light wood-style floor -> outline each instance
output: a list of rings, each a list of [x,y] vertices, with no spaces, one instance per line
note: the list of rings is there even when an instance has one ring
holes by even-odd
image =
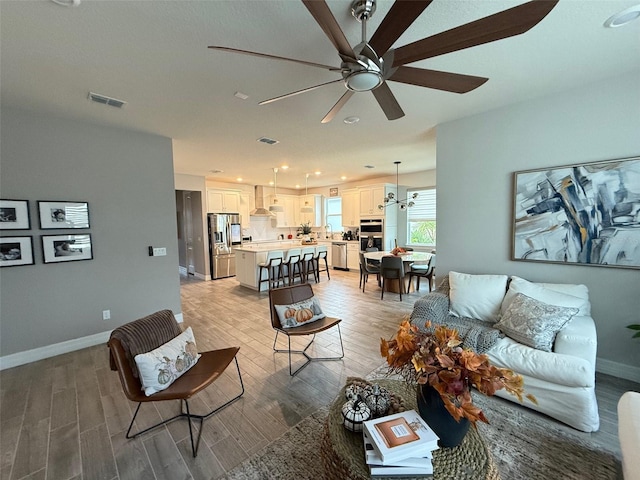
[[[292,379],[289,375],[286,355],[272,353],[273,332],[270,326],[268,296],[240,287],[233,278],[207,282],[184,278],[181,287],[184,325],[193,327],[199,350],[207,350],[232,345],[240,346],[239,360],[246,389],[244,397],[205,422],[198,458],[192,459],[186,422],[181,420],[132,440],[126,440],[124,435],[135,406],[124,397],[116,373],[109,370],[107,346],[100,345],[0,372],[0,479],[92,480],[213,479],[223,474],[262,448],[318,408],[331,402],[348,376],[365,376],[383,363],[378,348],[380,338],[392,335],[401,317],[411,311],[414,301],[426,293],[426,289],[406,295],[401,303],[397,294],[386,293],[383,302],[374,277],[368,281],[366,294],[358,290],[358,273],[331,271],[331,281],[323,274],[321,282],[313,287],[326,313],[340,317],[346,357],[342,361],[312,363]],[[621,394],[640,385],[598,374],[598,394],[602,427],[592,438],[611,449],[618,450],[616,403]],[[233,395],[236,389],[232,368],[229,374],[220,379],[190,403],[197,413],[203,413]],[[141,428],[174,414],[178,408],[177,402],[144,404],[135,424]],[[327,331],[317,337],[315,351],[319,356],[337,351],[338,341],[337,333]]]

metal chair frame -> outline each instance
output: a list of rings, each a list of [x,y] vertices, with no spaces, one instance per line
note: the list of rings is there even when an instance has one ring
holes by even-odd
[[[275,289],[269,291],[271,318],[272,326],[276,332],[272,348],[275,353],[288,353],[289,371],[290,377],[295,375],[312,362],[317,361],[334,361],[344,359],[344,349],[340,326],[341,319],[329,317],[296,327],[286,329],[282,328],[280,321],[274,306],[274,298],[287,298],[282,300],[286,305],[296,303],[313,297],[313,291],[310,284],[307,283]],[[308,348],[312,345],[315,340],[316,334],[333,327],[337,326],[339,337],[341,352],[339,356],[329,357],[312,357],[307,352]],[[291,337],[313,335],[308,344],[302,350],[292,350],[291,345]],[[306,360],[303,365],[299,367],[294,371],[292,368],[292,354],[301,354]],[[287,349],[277,349],[278,334],[286,334],[288,343]]]

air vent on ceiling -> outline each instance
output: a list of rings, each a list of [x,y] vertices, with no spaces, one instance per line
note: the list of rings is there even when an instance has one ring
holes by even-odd
[[[102,104],[107,105],[118,108],[121,108],[128,103],[127,102],[103,95],[92,92],[90,92],[88,97],[91,101]]]
[[[279,143],[279,141],[266,137],[262,137],[256,141],[272,145]]]

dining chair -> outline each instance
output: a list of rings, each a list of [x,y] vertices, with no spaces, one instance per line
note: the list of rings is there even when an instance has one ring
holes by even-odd
[[[292,305],[313,298],[314,294],[310,284],[304,283],[271,290],[269,291],[270,311],[272,328],[276,331],[272,350],[277,353],[288,353],[289,367],[290,376],[293,376],[312,361],[341,360],[344,356],[344,350],[340,328],[341,319],[327,316],[312,322],[289,328],[283,328],[275,306]],[[314,341],[317,334],[337,326],[341,352],[339,356],[329,357],[312,357],[306,352]],[[308,344],[302,350],[291,350],[291,337],[308,336],[313,335]],[[292,354],[302,354],[306,360],[303,365],[292,371]],[[277,349],[278,334],[287,335],[287,349]]]
[[[143,389],[139,371],[135,359],[136,355],[150,352],[179,336],[182,331],[171,310],[163,310],[118,327],[112,331],[108,344],[110,355],[110,370],[117,370],[124,394],[129,400],[138,404],[125,435],[128,440],[179,418],[187,418],[193,458],[197,456],[204,420],[241,397],[244,393],[244,386],[237,358],[239,347],[231,347],[203,352],[199,352],[200,357],[193,366],[171,383],[169,387],[147,396]],[[205,414],[197,414],[190,412],[189,399],[206,388],[222,375],[230,364],[235,361],[241,393]],[[180,413],[131,435],[131,430],[143,402],[180,400]],[[199,431],[195,443],[192,419],[200,420]],[[229,397],[223,393],[221,397],[222,402]],[[228,385],[226,378],[223,385]]]
[[[384,295],[386,280],[397,280],[399,284],[399,289],[400,301],[402,301],[402,294],[404,291],[404,275],[405,277],[403,259],[399,256],[394,256],[391,255],[387,256],[383,256],[381,260],[380,271],[380,276],[382,280],[381,299],[383,299]]]
[[[375,274],[379,285],[380,283],[380,270],[379,266],[371,263],[366,259],[363,252],[359,252],[360,264],[360,282],[359,286],[362,287],[362,291],[365,292],[365,286],[368,279],[368,274]]]
[[[435,277],[435,266],[436,256],[434,253],[430,258],[427,264],[412,264],[409,273],[408,271],[409,278],[409,282],[411,282],[412,278],[416,276],[416,292],[420,287],[420,279],[425,278],[428,280],[429,292],[431,292]]]

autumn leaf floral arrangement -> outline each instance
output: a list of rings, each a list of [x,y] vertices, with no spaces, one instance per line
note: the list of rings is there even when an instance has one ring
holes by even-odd
[[[474,426],[478,420],[489,423],[482,410],[473,404],[470,386],[474,387],[482,394],[492,396],[499,390],[504,389],[522,402],[524,393],[524,382],[522,376],[509,369],[497,367],[491,364],[486,354],[479,354],[463,347],[457,331],[440,324],[432,328],[431,322],[427,322],[423,331],[404,318],[392,340],[381,339],[381,355],[386,358],[389,374],[397,374],[412,385],[430,385],[439,393],[447,410],[456,421],[466,417]],[[529,400],[537,404],[534,395],[525,395]]]

